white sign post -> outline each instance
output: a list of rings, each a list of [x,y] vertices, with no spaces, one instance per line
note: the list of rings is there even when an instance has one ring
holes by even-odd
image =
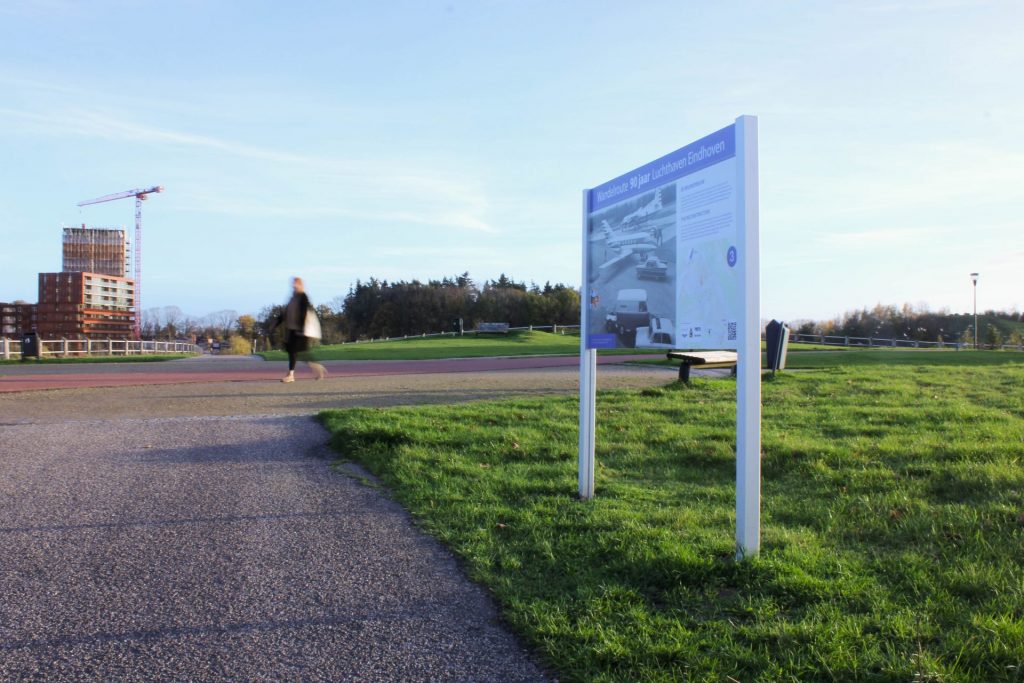
[[[585,292],[583,290],[581,304],[580,379],[579,383],[580,395],[579,449],[578,478],[578,488],[580,499],[587,500],[594,496],[595,434],[596,424],[596,349],[587,347],[587,333],[590,311]],[[587,253],[588,233],[587,229],[589,192],[583,191],[583,254]],[[587,282],[587,258],[583,258],[583,282]]]
[[[583,280],[581,314],[579,494],[584,501],[594,496],[596,353],[597,348],[736,349],[737,353],[737,558],[755,556],[760,544],[760,351],[757,118],[741,115],[735,123],[648,164],[583,193]]]
[[[757,119],[751,116],[742,116],[736,121],[738,186],[744,189],[739,194],[737,217],[740,253],[745,255],[742,277],[742,297],[737,354],[737,447],[736,534],[737,560],[756,555],[760,547],[761,424],[761,372],[759,282],[759,213],[757,137]]]

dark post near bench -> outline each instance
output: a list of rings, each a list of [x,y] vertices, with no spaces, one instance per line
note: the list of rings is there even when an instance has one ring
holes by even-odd
[[[771,370],[773,374],[778,370],[785,369],[786,354],[788,349],[788,342],[789,328],[783,323],[774,319],[767,324],[765,332],[767,357],[767,367]]]
[[[40,347],[38,335],[36,331],[25,331],[22,336],[21,345],[21,359],[23,362],[30,357],[40,358]]]

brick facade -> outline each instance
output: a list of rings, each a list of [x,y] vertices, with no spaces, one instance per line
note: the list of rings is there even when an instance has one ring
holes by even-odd
[[[36,330],[37,326],[37,305],[20,302],[0,303],[0,335],[9,336],[18,336],[23,332]]]
[[[72,338],[123,339],[132,338],[135,315],[134,280],[100,273],[78,272],[39,273],[38,333],[44,339]]]

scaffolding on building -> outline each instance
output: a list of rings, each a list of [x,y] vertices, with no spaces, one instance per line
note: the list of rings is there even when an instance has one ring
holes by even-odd
[[[127,234],[124,229],[110,228],[86,228],[84,223],[81,228],[67,226],[63,230],[63,272],[83,272],[98,273],[120,277],[126,277],[129,272]]]

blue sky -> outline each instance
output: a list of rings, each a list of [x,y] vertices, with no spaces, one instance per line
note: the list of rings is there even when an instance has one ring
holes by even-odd
[[[135,222],[131,199],[78,209],[79,200],[161,183],[167,190],[143,205],[143,307],[175,305],[194,316],[225,308],[249,313],[287,298],[290,276],[301,274],[315,302],[341,297],[357,279],[432,279],[468,271],[479,282],[505,273],[523,281],[580,283],[581,189],[604,182],[749,114],[758,116],[760,133],[762,316],[784,319],[823,318],[879,302],[971,311],[970,271],[979,271],[978,309],[1024,307],[1024,40],[1024,4],[1016,1],[874,0],[855,2],[443,2],[334,3],[0,0],[0,300],[36,300],[36,273],[60,269],[61,225],[127,226]]]

